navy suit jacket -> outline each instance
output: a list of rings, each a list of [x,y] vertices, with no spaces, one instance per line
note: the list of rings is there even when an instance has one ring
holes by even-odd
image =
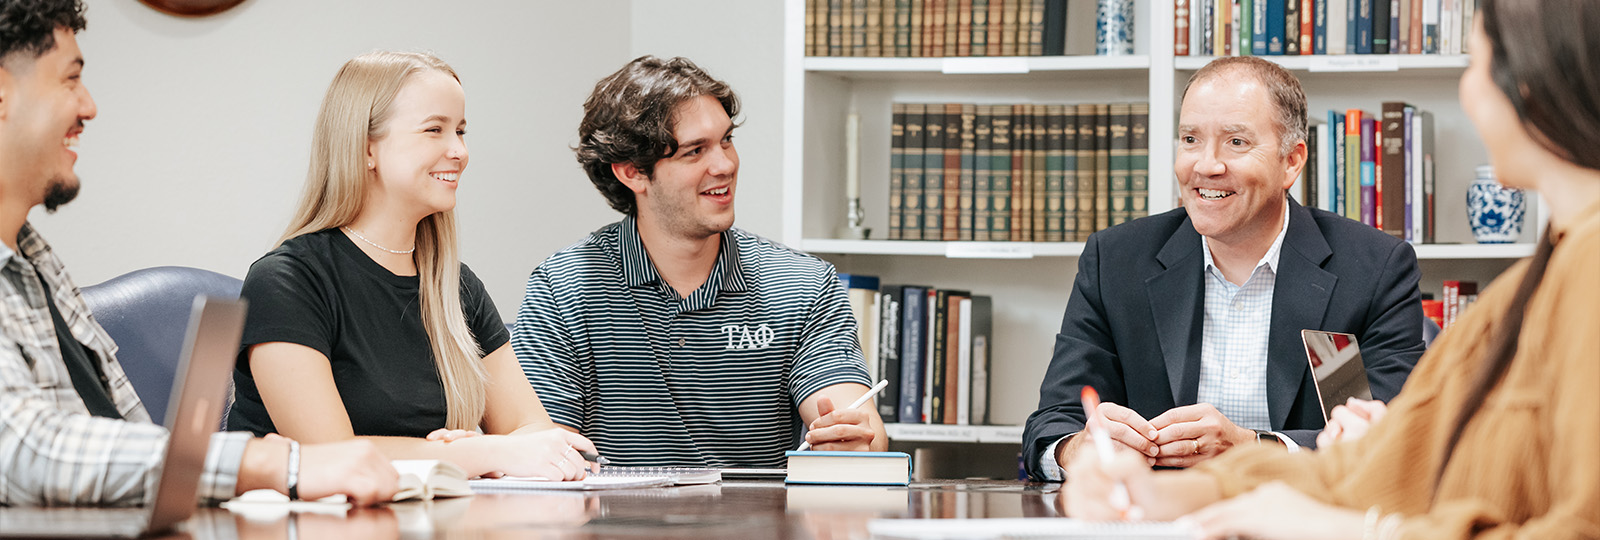
[[[1196,404],[1200,376],[1204,298],[1204,262],[1201,239],[1183,208],[1097,232],[1086,243],[1051,361],[1041,387],[1039,408],[1026,420],[1024,450],[1030,475],[1043,479],[1038,460],[1046,447],[1063,437],[1082,430],[1085,422],[1079,395],[1083,385],[1092,385],[1104,401],[1125,405],[1149,420],[1174,407]],[[1302,446],[1312,447],[1324,422],[1299,331],[1313,328],[1357,335],[1374,398],[1389,402],[1398,392],[1424,350],[1418,267],[1414,249],[1407,243],[1361,223],[1325,211],[1301,207],[1290,198],[1288,224],[1278,266],[1267,351],[1268,407],[1272,430],[1286,434]]]

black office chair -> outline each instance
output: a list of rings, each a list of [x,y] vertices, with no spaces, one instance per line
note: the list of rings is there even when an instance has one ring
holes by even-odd
[[[82,289],[83,297],[91,312],[119,347],[117,358],[152,418],[158,422],[164,421],[194,298],[201,295],[223,298],[238,298],[242,285],[241,280],[211,271],[195,268],[167,266],[137,270]],[[228,400],[231,405],[232,390],[230,385]],[[223,425],[227,425],[225,407]]]

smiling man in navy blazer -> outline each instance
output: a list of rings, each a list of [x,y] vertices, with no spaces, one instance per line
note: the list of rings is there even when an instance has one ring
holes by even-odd
[[[1219,59],[1192,75],[1180,111],[1175,167],[1183,207],[1096,233],[1088,239],[1041,391],[1040,406],[1028,419],[1023,443],[1031,476],[1060,481],[1062,466],[1089,437],[1075,437],[1086,425],[1080,390],[1087,384],[1099,392],[1111,440],[1146,455],[1153,466],[1188,467],[1242,444],[1283,444],[1292,450],[1312,446],[1324,423],[1300,336],[1302,328],[1346,332],[1358,336],[1374,399],[1393,399],[1424,350],[1417,256],[1409,244],[1356,221],[1297,204],[1286,193],[1306,163],[1306,101],[1298,80],[1276,64],[1250,57]]]

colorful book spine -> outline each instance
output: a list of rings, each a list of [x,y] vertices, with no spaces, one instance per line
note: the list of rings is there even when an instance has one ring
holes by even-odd
[[[1347,41],[1348,27],[1346,15],[1348,8],[1354,0],[1327,0],[1327,47],[1326,54],[1335,55],[1342,55],[1347,53]]]
[[[1360,29],[1358,12],[1361,4],[1364,0],[1341,0],[1346,2],[1345,23],[1345,54],[1360,54],[1360,49],[1357,44],[1357,40],[1361,34]]]
[[[1062,181],[1061,199],[1062,211],[1061,223],[1062,231],[1062,241],[1076,241],[1079,209],[1077,199],[1079,187],[1078,174],[1078,156],[1077,152],[1079,136],[1078,112],[1076,105],[1063,105],[1061,113],[1063,117],[1060,170]]]
[[[1255,0],[1251,7],[1252,24],[1251,29],[1252,42],[1251,47],[1252,55],[1261,56],[1268,54],[1268,38],[1267,25],[1269,10],[1269,4],[1274,0]]]
[[[907,104],[904,168],[903,210],[901,221],[901,240],[921,240],[923,228],[923,209],[925,174],[924,155],[927,144],[926,123],[926,104]]]
[[[948,308],[948,300],[952,291],[944,289],[933,291],[932,299],[928,307],[931,315],[929,326],[930,345],[927,366],[927,392],[928,414],[925,422],[931,424],[945,424],[944,417],[947,380],[946,376],[948,328],[949,313]]]
[[[1011,222],[1010,218],[1011,206],[1011,117],[1009,107],[1004,105],[994,105],[992,109],[993,137],[991,145],[992,158],[990,162],[991,192],[991,204],[990,241],[1005,241],[1010,239]]]
[[[922,416],[923,387],[927,338],[925,334],[927,327],[927,297],[928,287],[907,285],[903,289],[901,332],[901,383],[899,423],[920,423]]]
[[[1361,118],[1359,137],[1360,163],[1360,220],[1363,224],[1376,227],[1376,154],[1374,153],[1375,123],[1372,118]]]
[[[1421,204],[1420,161],[1417,157],[1417,152],[1415,107],[1408,105],[1403,109],[1403,117],[1405,168],[1404,178],[1405,186],[1405,214],[1404,239],[1409,242],[1416,243],[1421,241]]]
[[[827,56],[845,56],[844,46],[846,42],[843,32],[846,26],[844,20],[845,15],[844,4],[847,0],[829,0],[828,9],[828,31]]]
[[[1372,43],[1371,54],[1388,54],[1390,47],[1389,39],[1390,35],[1390,10],[1391,0],[1367,0],[1370,4],[1372,9],[1370,14],[1371,34]]]
[[[1020,7],[1025,0],[1005,0],[1003,15],[1001,42],[1001,56],[1018,56],[1018,28]]]
[[[1067,0],[1044,0],[1044,10],[1042,56],[1065,56],[1067,4]]]
[[[960,0],[957,9],[957,22],[955,32],[956,56],[965,57],[972,56],[972,23],[973,5],[972,0]]]
[[[921,239],[937,241],[942,239],[943,229],[944,156],[945,132],[944,108],[942,104],[928,104],[925,120],[925,146],[923,154],[922,225]]]
[[[1297,0],[1300,2],[1299,17],[1299,24],[1300,26],[1298,34],[1300,41],[1300,45],[1299,50],[1302,55],[1309,55],[1314,54],[1314,31],[1315,27],[1314,20],[1314,5],[1313,0]]]
[[[1097,166],[1096,140],[1096,129],[1099,119],[1093,104],[1081,104],[1076,106],[1078,122],[1077,165],[1077,208],[1076,241],[1081,242],[1086,241],[1089,235],[1095,231],[1095,182]]]
[[[1439,54],[1440,34],[1440,3],[1436,0],[1424,1],[1422,18],[1423,34],[1422,54]]]
[[[905,207],[903,198],[905,186],[906,123],[907,105],[902,103],[894,103],[892,107],[891,142],[890,163],[888,223],[888,236],[890,240],[898,240],[903,238],[902,215]]]
[[[1335,110],[1328,110],[1331,140],[1329,145],[1332,149],[1330,179],[1330,189],[1324,192],[1325,198],[1322,209],[1342,215],[1345,207],[1344,196],[1344,190],[1346,175],[1345,115]]]
[[[962,129],[962,105],[958,103],[949,103],[944,106],[945,118],[944,143],[942,160],[944,185],[941,203],[942,223],[941,234],[938,238],[948,242],[958,240],[960,232],[961,167]]]
[[[1394,237],[1404,239],[1406,235],[1406,210],[1405,117],[1405,110],[1408,106],[1402,102],[1386,102],[1382,104],[1381,121],[1381,146],[1383,168],[1380,180],[1382,189],[1382,230]]]
[[[1357,3],[1356,14],[1355,50],[1356,54],[1372,54],[1374,50],[1374,41],[1373,6],[1374,2],[1384,2],[1388,0],[1351,0]]]
[[[1407,52],[1411,54],[1422,54],[1424,27],[1423,29],[1424,4],[1433,0],[1407,0],[1410,5],[1409,27],[1407,32],[1408,40],[1408,47]]]
[[[1267,2],[1267,9],[1265,22],[1267,26],[1266,33],[1267,55],[1285,55],[1286,6],[1286,0],[1273,0]]]
[[[1363,112],[1358,109],[1351,109],[1346,112],[1345,118],[1346,128],[1346,146],[1345,151],[1346,173],[1344,194],[1345,204],[1341,213],[1348,218],[1361,221],[1361,165],[1362,161],[1361,128]]]
[[[1391,17],[1396,23],[1391,34],[1392,46],[1392,52],[1396,54],[1410,54],[1410,34],[1411,12],[1412,0],[1395,0],[1391,5]]]
[[[910,22],[912,14],[912,0],[896,0],[894,18],[894,48],[896,57],[911,57],[911,33]]]
[[[1003,56],[1004,15],[1007,3],[1017,0],[989,0],[987,47],[987,56]]]
[[[958,232],[956,240],[969,241],[974,239],[976,139],[976,104],[962,104],[959,108],[960,129],[959,162],[959,194],[957,218]]]
[[[1316,179],[1313,194],[1306,199],[1306,206],[1324,209],[1329,207],[1328,201],[1337,178],[1336,167],[1336,148],[1342,145],[1343,134],[1335,130],[1333,123],[1318,123],[1312,133],[1316,139],[1316,158],[1313,162],[1316,166]],[[1339,133],[1337,143],[1333,137],[1333,133]]]
[[[1329,54],[1328,47],[1329,0],[1314,0],[1313,13],[1313,35],[1312,54],[1321,55]]]
[[[923,36],[925,28],[924,18],[926,14],[927,4],[933,0],[910,0],[911,4],[909,8],[907,18],[908,40],[907,57],[926,57]]]
[[[1284,28],[1284,55],[1300,55],[1300,35],[1300,0],[1284,0],[1285,10],[1284,18],[1280,23]]]
[[[1095,206],[1095,232],[1109,227],[1110,221],[1110,108],[1109,104],[1096,104],[1095,113],[1098,118],[1095,128],[1095,135],[1097,139],[1096,147]]]
[[[817,56],[816,51],[816,31],[815,24],[818,9],[817,6],[818,0],[805,0],[805,51],[805,56]]]
[[[1236,5],[1232,7],[1234,18],[1238,21],[1236,25],[1238,42],[1233,50],[1240,56],[1248,56],[1254,54],[1255,14],[1254,9],[1255,4],[1265,0],[1236,0]]]
[[[1048,109],[1046,105],[1037,104],[1028,106],[1033,119],[1032,154],[1030,164],[1031,185],[1029,193],[1032,201],[1030,218],[1032,222],[1031,241],[1043,241],[1047,235],[1049,189],[1048,191],[1049,176],[1047,167],[1048,159]]]
[[[942,48],[941,56],[948,57],[958,56],[959,38],[960,0],[943,0],[945,8]]]
[[[1423,189],[1422,202],[1423,206],[1422,243],[1435,243],[1436,223],[1435,201],[1434,130],[1433,114],[1427,111],[1419,111],[1416,115],[1420,132],[1419,137]]]
[[[1186,56],[1190,55],[1189,42],[1189,20],[1190,0],[1176,0],[1174,15],[1174,56]]]
[[[1054,242],[1064,242],[1063,224],[1065,220],[1065,210],[1064,206],[1065,180],[1063,172],[1065,118],[1063,105],[1047,105],[1046,112],[1045,193],[1045,208],[1044,219],[1045,241]]]
[[[885,0],[866,0],[865,11],[860,16],[863,20],[863,56],[872,57],[879,57],[884,56],[882,44],[882,5]]]
[[[1132,168],[1129,162],[1130,156],[1130,124],[1131,108],[1129,104],[1120,103],[1109,105],[1109,133],[1110,149],[1108,154],[1109,160],[1109,219],[1106,226],[1114,226],[1130,220],[1131,215],[1128,200],[1131,196],[1130,174]]]
[[[1148,215],[1149,184],[1148,186],[1149,168],[1149,103],[1136,103],[1131,108],[1130,155],[1130,165],[1131,163],[1129,205],[1131,219],[1137,219]]]
[[[993,133],[993,118],[992,107],[988,105],[978,105],[974,136],[975,142],[973,212],[973,241],[990,241],[990,229],[992,196],[990,167],[993,157],[992,145]]]
[[[1028,46],[1027,56],[1044,56],[1044,39],[1046,4],[1046,0],[1031,0],[1029,12],[1028,37]]]
[[[1012,123],[1011,152],[1011,241],[1031,241],[1030,235],[1031,221],[1029,213],[1032,202],[1028,189],[1031,185],[1031,154],[1028,150],[1031,144],[1032,130],[1031,118],[1025,105],[1018,104],[1011,107]]]
[[[879,376],[888,382],[887,386],[877,397],[876,403],[881,420],[886,423],[897,422],[899,412],[898,403],[901,395],[900,388],[902,383],[900,350],[902,345],[900,334],[902,326],[903,285],[882,285],[879,290],[878,299],[879,334],[878,343]]]
[[[1216,4],[1215,10],[1216,18],[1216,24],[1213,39],[1212,49],[1217,56],[1228,56],[1232,55],[1231,46],[1232,41],[1229,37],[1234,27],[1231,9],[1232,5],[1231,0],[1214,0]]]
[[[989,56],[990,52],[988,46],[989,24],[989,0],[973,0],[971,15],[972,24],[970,41],[971,45],[971,54],[976,57]]]

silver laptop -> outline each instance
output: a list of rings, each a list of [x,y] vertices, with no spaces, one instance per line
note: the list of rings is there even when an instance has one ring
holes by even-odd
[[[228,384],[240,342],[246,310],[244,300],[197,297],[193,306],[184,346],[175,375],[166,425],[171,431],[153,506],[117,509],[77,508],[0,507],[0,537],[102,537],[131,538],[165,531],[191,516],[196,508],[198,484],[203,469],[210,436],[217,431],[227,399]]]
[[[1350,398],[1371,400],[1370,385],[1360,353],[1357,338],[1353,334],[1312,330],[1302,330],[1303,340],[1325,421],[1334,407],[1343,404]]]

